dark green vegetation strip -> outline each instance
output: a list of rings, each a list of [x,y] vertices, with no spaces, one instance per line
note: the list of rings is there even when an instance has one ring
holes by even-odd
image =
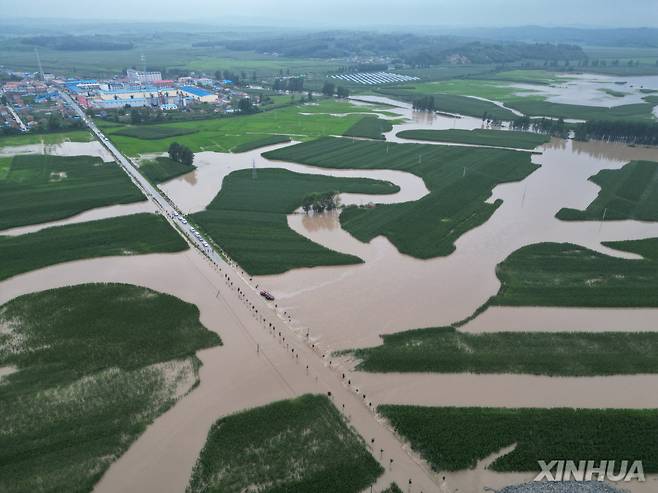
[[[601,460],[615,460],[618,465],[621,460],[642,460],[645,472],[658,472],[658,410],[574,409],[559,409],[454,408],[382,405],[377,408],[391,423],[431,465],[434,470],[460,470],[474,467],[477,462],[506,447],[517,444],[515,451],[496,460],[490,468],[497,471],[539,471],[537,460],[549,461],[554,459],[579,461],[586,458],[597,463]]]
[[[191,128],[167,126],[148,125],[128,127],[116,131],[112,134],[148,140],[154,140],[167,138],[191,134],[196,132],[198,130]]]
[[[502,332],[479,334],[462,333],[451,327],[414,330],[383,336],[384,344],[377,347],[351,351],[361,362],[358,366],[359,370],[378,372],[498,373],[532,374],[558,376],[593,376],[598,375],[658,373],[658,334],[650,332],[632,333],[593,333],[581,332],[563,333],[541,332],[532,333]]]
[[[144,213],[132,215],[48,228],[34,233],[16,236],[0,236],[0,249],[2,260],[0,264],[0,280],[22,273],[42,268],[47,266],[69,261],[107,256],[142,254],[161,252],[178,252],[188,248],[187,244],[170,226],[163,217],[153,214]]]
[[[0,230],[14,227],[40,223],[63,219],[93,208],[110,205],[131,203],[146,199],[131,182],[125,173],[114,163],[103,163],[100,158],[87,156],[63,157],[47,155],[20,155],[12,158],[8,171],[0,175]]]
[[[498,293],[492,300],[492,304],[522,306],[572,306],[595,307],[658,307],[658,238],[640,240],[603,243],[608,247],[645,256],[644,260],[628,260],[605,255],[576,245],[565,243],[543,243],[526,246],[514,252],[497,267],[497,275],[501,281],[501,287]]]
[[[451,113],[475,117],[480,118],[486,113],[488,117],[506,121],[514,120],[517,116],[510,110],[497,105],[492,102],[478,99],[472,97],[457,95],[436,93],[432,93],[434,100],[436,110]],[[413,87],[404,88],[403,86],[398,88],[385,89],[379,88],[377,92],[403,101],[412,102],[422,96],[413,90]]]
[[[367,242],[379,235],[384,235],[403,253],[420,258],[429,258],[453,253],[455,240],[465,232],[485,222],[501,203],[490,204],[485,202],[497,184],[521,180],[537,168],[528,152],[496,149],[483,149],[425,144],[399,144],[380,142],[353,141],[348,139],[326,138],[268,152],[264,157],[314,165],[328,168],[391,169],[409,172],[421,177],[430,191],[428,195],[415,202],[380,205],[373,208],[350,207],[344,210],[340,217],[342,227],[361,241]]]
[[[632,219],[646,221],[658,221],[658,163],[649,161],[632,161],[619,170],[603,170],[589,179],[601,187],[599,194],[595,200],[583,211],[574,209],[564,208],[557,213],[556,217],[563,220],[603,220],[605,211],[605,220],[619,220]]]
[[[548,135],[529,132],[498,130],[480,129],[471,130],[449,129],[447,130],[408,130],[399,132],[397,136],[401,138],[419,140],[490,146],[506,147],[526,149],[532,149],[549,141]]]
[[[212,427],[193,472],[187,493],[237,493],[253,489],[263,493],[305,492],[324,493],[358,493],[374,482],[384,470],[369,453],[361,439],[349,428],[328,398],[316,395],[305,395],[295,399],[278,402],[220,419]]]
[[[382,493],[403,493],[396,483],[391,483],[391,485],[386,489],[381,492]]]
[[[640,103],[609,107],[590,106],[556,103],[528,98],[521,98],[508,103],[508,105],[528,116],[542,116],[556,118],[591,120],[653,120],[652,113],[653,105],[649,103]]]
[[[176,298],[136,286],[89,284],[57,289],[22,296],[0,306],[0,366],[14,366],[18,371],[0,379],[0,491],[8,493],[37,492],[89,492],[112,462],[120,457],[153,420],[198,382],[199,362],[194,355],[197,350],[221,344],[219,337],[201,325],[197,308]]]
[[[375,116],[367,116],[356,123],[346,131],[343,135],[347,137],[356,137],[383,140],[385,136],[382,134],[391,130],[392,130],[393,126],[388,120],[381,119]]]
[[[193,219],[212,236],[215,241],[248,272],[255,275],[276,274],[295,268],[360,263],[360,258],[328,250],[293,231],[288,226],[286,216],[302,205],[303,197],[312,192],[324,192],[337,190],[343,192],[382,194],[398,192],[399,188],[391,183],[359,178],[339,178],[327,176],[300,174],[281,169],[259,169],[255,180],[251,170],[236,171],[226,177],[221,190],[205,211],[192,215]]]
[[[141,163],[139,169],[148,179],[155,183],[161,183],[182,175],[194,170],[195,166],[190,166],[183,164],[168,157],[159,157],[152,160]]]
[[[240,153],[245,152],[262,147],[277,144],[283,143],[290,142],[290,137],[285,135],[273,135],[265,137],[236,145],[231,151],[235,153]]]

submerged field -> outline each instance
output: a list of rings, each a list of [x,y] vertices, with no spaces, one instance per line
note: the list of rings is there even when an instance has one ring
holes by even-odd
[[[46,133],[42,134],[34,133],[30,133],[13,136],[4,136],[0,137],[0,148],[5,147],[19,146],[37,144],[53,145],[68,141],[75,142],[87,142],[93,140],[91,133],[86,130],[75,130],[73,131]]]
[[[0,306],[0,366],[14,367],[17,371],[0,379],[0,490],[9,493],[46,491],[89,492],[114,460],[120,457],[153,420],[165,411],[197,383],[199,362],[194,354],[197,350],[221,344],[219,337],[201,325],[197,308],[176,298],[136,286],[115,284],[87,284],[24,295]]]
[[[446,130],[408,130],[397,133],[398,137],[407,139],[453,143],[488,146],[517,148],[524,149],[532,149],[549,141],[549,135],[527,132],[502,130],[480,129],[471,130],[451,129]]]
[[[485,203],[494,187],[500,183],[522,180],[538,167],[530,161],[530,153],[519,151],[441,146],[429,144],[398,144],[382,142],[353,141],[348,139],[326,138],[264,153],[267,158],[301,163],[328,168],[351,169],[391,169],[409,172],[421,177],[430,191],[428,195],[417,201],[398,204],[377,205],[373,208],[350,207],[344,210],[340,217],[342,227],[361,241],[368,242],[378,235],[385,235],[401,253],[420,258],[430,258],[453,253],[455,240],[465,232],[485,222],[501,203]]]
[[[255,180],[251,170],[242,170],[231,173],[225,179],[220,192],[205,210],[190,217],[250,274],[257,275],[280,273],[294,268],[351,264],[363,262],[357,257],[332,251],[313,242],[293,231],[288,227],[286,215],[301,207],[304,197],[309,194],[334,191],[360,193],[385,194],[397,192],[399,187],[387,182],[358,178],[337,178],[328,176],[300,174],[281,169],[259,169]]]
[[[494,305],[537,306],[629,307],[658,307],[658,238],[604,243],[608,247],[644,256],[643,260],[630,260],[613,257],[589,250],[581,246],[565,243],[543,243],[526,246],[514,252],[497,267],[497,274],[501,282],[501,288],[491,301]]]
[[[108,127],[106,135],[125,153],[132,156],[148,153],[166,152],[170,144],[175,141],[190,148],[194,151],[241,152],[253,148],[258,144],[265,145],[272,143],[270,139],[276,138],[279,143],[283,138],[303,141],[327,135],[341,135],[363,119],[363,113],[368,113],[369,109],[343,101],[322,100],[315,103],[289,106],[255,114],[157,125],[157,132],[150,132],[147,127],[115,126]],[[331,116],[343,113],[353,113],[343,116]],[[141,135],[147,131],[149,136]]]
[[[240,493],[246,491],[257,491],[263,493],[304,492],[325,493],[359,493],[375,481],[384,470],[370,454],[361,438],[353,432],[327,397],[316,395],[305,395],[295,399],[277,402],[220,419],[212,427],[194,470],[187,493]]]
[[[0,250],[2,254],[2,261],[0,265],[0,281],[18,274],[69,261],[99,257],[181,251],[187,249],[188,245],[171,227],[163,217],[153,214],[143,213],[48,228],[33,233],[16,236],[0,236]]]
[[[146,199],[131,182],[127,175],[114,163],[104,163],[100,158],[87,156],[64,157],[48,155],[19,155],[12,158],[10,163],[0,175],[0,230],[24,225],[35,224],[66,218],[90,209],[103,206],[136,202]]]
[[[513,120],[516,116],[508,109],[497,106],[490,102],[477,99],[481,98],[501,102],[507,107],[529,116],[590,120],[640,120],[651,121],[655,119],[652,114],[653,104],[648,101],[611,107],[548,102],[545,97],[535,93],[531,88],[518,88],[509,84],[518,82],[543,85],[563,82],[565,78],[560,78],[550,72],[517,70],[497,73],[492,80],[466,79],[404,84],[393,88],[379,89],[380,93],[410,101],[426,96],[433,96],[437,110],[477,117],[481,117],[486,112],[489,117],[504,120]]]
[[[645,474],[658,472],[658,410],[572,409],[530,409],[431,407],[383,405],[377,408],[389,421],[399,434],[409,441],[413,449],[421,454],[436,471],[471,469],[477,462],[506,447],[517,444],[512,452],[497,459],[490,468],[497,471],[539,472],[537,461],[556,458],[578,462],[584,458],[595,461],[606,460],[642,460]]]
[[[599,333],[577,332],[564,333],[542,332],[500,332],[480,334],[462,333],[451,327],[414,330],[383,336],[383,345],[371,348],[354,350],[347,353],[359,359],[358,370],[374,372],[427,372],[450,373],[505,373],[562,376],[592,376],[601,375],[658,373],[658,334],[650,332],[632,333]]]
[[[649,161],[634,161],[617,170],[603,170],[589,179],[602,188],[596,199],[583,211],[573,209],[563,208],[557,213],[556,217],[563,220],[620,220],[631,219],[643,221],[658,221],[658,163]]]

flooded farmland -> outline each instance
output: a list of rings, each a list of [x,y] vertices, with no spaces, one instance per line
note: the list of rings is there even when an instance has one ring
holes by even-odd
[[[571,242],[612,255],[632,256],[603,247],[600,242],[658,236],[658,224],[634,221],[564,222],[553,217],[563,207],[583,209],[596,197],[599,188],[587,179],[602,169],[617,169],[632,159],[658,160],[658,150],[600,142],[582,143],[554,138],[531,158],[541,167],[521,182],[499,185],[488,200],[503,199],[502,205],[486,223],[459,238],[452,255],[423,261],[401,254],[383,236],[363,244],[341,229],[338,212],[314,215],[292,213],[287,220],[290,228],[326,248],[359,256],[366,262],[357,266],[298,269],[281,275],[257,277],[256,282],[275,294],[279,311],[291,314],[297,344],[319,380],[304,372],[276,338],[272,338],[214,267],[193,251],[179,254],[100,259],[68,263],[21,275],[0,283],[0,303],[29,292],[84,282],[128,282],[171,294],[199,306],[202,323],[222,336],[225,347],[201,351],[201,385],[156,421],[102,479],[95,491],[182,492],[210,426],[217,418],[236,411],[308,392],[345,391],[345,385],[334,372],[351,372],[348,362],[329,363],[313,355],[302,335],[308,331],[316,353],[380,344],[379,335],[413,328],[446,325],[467,317],[499,289],[494,267],[517,248],[542,241]],[[392,375],[349,373],[375,403],[467,406],[656,408],[656,396],[644,390],[658,385],[655,375],[595,378],[559,378],[518,375]],[[392,203],[417,200],[429,192],[421,179],[408,173],[386,170],[335,170],[266,160],[260,154],[271,147],[242,154],[197,153],[197,170],[159,186],[186,214],[203,210],[219,191],[225,176],[239,169],[274,167],[296,172],[385,180],[400,186],[399,193],[388,195],[341,194],[343,204]],[[494,307],[486,311],[461,329],[472,332],[503,330],[658,330],[658,310],[528,308]],[[353,423],[383,444],[401,467],[384,475],[403,484],[407,476],[408,459],[391,434],[369,425],[370,412],[358,398],[346,401]],[[393,110],[409,119],[385,136],[390,141],[403,141],[394,134],[412,128],[481,128],[482,121],[472,118],[458,118],[414,112],[405,104]],[[478,491],[533,479],[526,474],[499,474],[482,468],[448,475],[449,484],[461,491]],[[145,203],[96,209],[63,221],[5,231],[0,234],[23,234],[43,227],[132,213],[151,207]],[[72,142],[47,149],[36,147],[17,151],[101,155],[105,150]],[[654,492],[655,478],[645,485],[633,485],[633,493]],[[14,368],[0,368],[0,382]],[[281,324],[281,319],[267,313],[268,320]]]

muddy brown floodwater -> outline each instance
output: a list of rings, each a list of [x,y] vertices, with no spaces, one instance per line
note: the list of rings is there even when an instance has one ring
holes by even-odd
[[[99,157],[106,162],[110,162],[114,160],[109,152],[98,141],[82,142],[71,142],[69,141],[56,144],[33,144],[18,146],[14,146],[0,147],[0,157],[28,154],[40,154],[62,156],[75,156],[86,155]]]
[[[273,293],[284,307],[293,314],[300,330],[310,329],[320,344],[331,350],[379,344],[379,334],[415,328],[445,325],[466,318],[499,289],[499,282],[495,275],[495,266],[514,251],[525,245],[546,241],[575,243],[601,252],[625,257],[629,255],[602,247],[601,241],[647,238],[658,235],[658,224],[637,221],[575,222],[558,221],[554,216],[561,207],[585,208],[597,195],[600,188],[587,179],[602,169],[617,169],[631,159],[658,159],[658,150],[640,148],[602,142],[585,144],[555,139],[542,148],[543,153],[531,157],[541,167],[524,180],[496,187],[489,200],[502,199],[503,203],[487,222],[463,235],[456,241],[456,251],[448,257],[420,260],[401,254],[382,236],[367,244],[360,243],[340,229],[337,218],[311,219],[295,215],[289,218],[289,224],[296,231],[312,240],[336,250],[357,255],[366,260],[365,264],[354,267],[328,267],[294,270],[281,275],[258,277],[259,282]],[[628,310],[625,327],[658,325],[658,310]],[[542,310],[527,309],[524,314],[531,317],[535,326],[549,327],[551,320],[542,321]]]

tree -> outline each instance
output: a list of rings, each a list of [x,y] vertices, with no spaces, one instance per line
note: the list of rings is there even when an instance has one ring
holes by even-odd
[[[333,96],[335,92],[335,86],[333,83],[326,81],[328,82],[325,82],[322,89],[322,93],[327,96]]]
[[[313,98],[312,91],[308,91],[307,98],[309,102],[313,100]]]
[[[192,166],[194,159],[194,154],[191,149],[186,146],[180,144],[176,142],[172,142],[168,149],[168,153],[170,158],[175,161],[188,166]]]
[[[176,142],[172,142],[169,147],[168,149],[168,153],[170,158],[175,161],[179,161],[182,149],[182,146]]]
[[[254,113],[257,109],[253,106],[250,98],[241,98],[238,104],[238,110],[240,113],[247,114]]]
[[[348,98],[350,93],[348,89],[342,86],[339,86],[336,91],[337,97],[342,98]]]

